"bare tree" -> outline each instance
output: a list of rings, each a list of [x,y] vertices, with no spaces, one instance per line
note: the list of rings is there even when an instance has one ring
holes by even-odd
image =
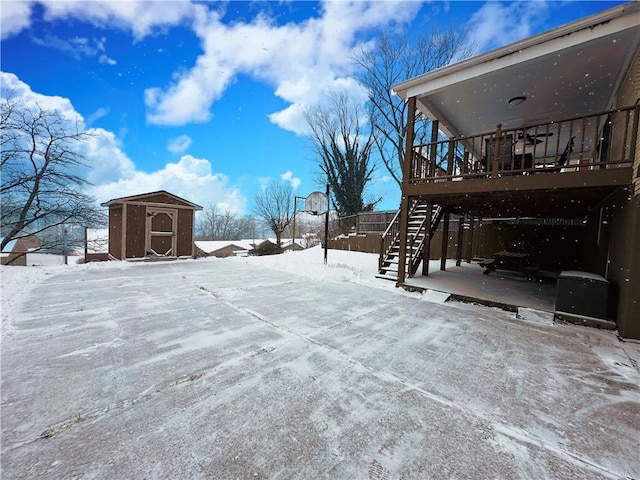
[[[209,204],[199,214],[197,226],[198,235],[208,239],[215,240],[217,232],[216,228],[217,218],[217,205],[213,204]]]
[[[451,27],[447,30],[435,30],[418,38],[414,45],[404,37],[385,34],[380,36],[374,48],[363,47],[354,54],[354,61],[363,69],[359,79],[368,92],[370,118],[372,123],[375,143],[383,164],[397,183],[401,186],[407,124],[407,106],[403,100],[392,92],[392,88],[401,82],[449,64],[453,61],[471,56],[475,49],[473,45],[468,43],[466,30]],[[430,130],[430,121],[418,115],[416,119],[415,144],[426,143]]]
[[[254,218],[240,216],[228,209],[222,210],[215,204],[210,204],[202,211],[198,225],[198,232],[199,236],[208,238],[214,240],[236,240],[250,238],[254,238],[256,231],[256,223]]]
[[[255,204],[254,211],[256,215],[264,221],[276,236],[277,251],[281,251],[281,238],[282,234],[293,218],[293,191],[291,185],[288,183],[279,182],[281,183],[272,183],[266,187],[263,191],[255,196]]]
[[[59,225],[74,225],[93,226],[104,223],[105,216],[91,197],[84,192],[89,183],[80,176],[85,163],[79,152],[79,144],[90,136],[71,123],[57,112],[46,110],[37,105],[31,107],[7,97],[0,106],[1,154],[0,172],[1,178],[0,193],[2,197],[1,223],[2,249],[10,242],[31,235],[39,235],[43,241],[42,249],[50,250],[63,247],[67,241],[66,234],[53,235]]]
[[[311,138],[314,150],[317,155],[319,168],[329,184],[337,211],[342,215],[350,215],[365,210],[364,194],[367,185],[371,180],[375,166],[371,159],[371,153],[374,141],[371,129],[367,128],[368,132],[363,132],[363,126],[368,124],[365,112],[344,93],[335,93],[329,96],[326,106],[305,110],[305,118],[311,129]]]

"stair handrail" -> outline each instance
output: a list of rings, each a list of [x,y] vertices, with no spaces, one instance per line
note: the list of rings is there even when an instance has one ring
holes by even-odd
[[[381,237],[380,244],[380,251],[378,269],[379,273],[382,269],[384,261],[392,249],[400,233],[399,223],[399,219],[401,211],[398,210]],[[410,217],[419,202],[417,199],[414,199],[409,210],[409,215]]]
[[[415,250],[415,256],[411,258],[408,270],[411,275],[415,274],[422,260],[422,256],[425,245],[425,241],[427,237],[426,230],[426,217],[415,234],[414,241],[418,239],[423,228],[425,229],[425,234],[419,242]],[[444,213],[442,205],[437,204],[432,206],[431,223],[428,235],[432,237]]]
[[[408,271],[410,275],[414,275],[419,265],[422,260],[422,255],[424,247],[426,236],[427,235],[426,230],[427,217],[425,216],[418,229],[413,237],[412,241],[409,243],[410,247],[410,251],[413,252],[415,247],[415,255],[411,255],[408,260]],[[420,234],[424,229],[425,233],[420,241]],[[418,241],[417,245],[413,245],[417,242]]]
[[[388,235],[394,223],[398,221],[398,218],[400,214],[400,210],[398,210],[391,221],[386,229],[382,235],[382,237],[384,237]]]
[[[441,204],[437,204],[436,207],[435,211],[435,215],[432,214],[432,223],[430,227],[430,235],[433,235],[438,226],[440,221],[442,218],[444,214],[444,209]]]
[[[380,249],[378,269],[379,273],[381,270],[384,262],[384,258],[386,258],[392,247],[399,231],[399,220],[400,210],[398,210],[386,229],[382,235],[380,241]]]

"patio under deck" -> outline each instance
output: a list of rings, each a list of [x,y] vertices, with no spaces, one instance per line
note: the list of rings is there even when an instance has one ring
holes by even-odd
[[[452,299],[461,301],[477,303],[501,308],[512,311],[516,311],[520,308],[527,308],[549,313],[552,317],[554,310],[556,291],[556,280],[550,275],[539,280],[529,280],[526,276],[514,272],[498,270],[490,275],[483,275],[485,269],[476,262],[467,263],[463,262],[459,267],[455,265],[455,260],[448,260],[445,271],[439,270],[440,260],[430,260],[430,272],[428,276],[417,275],[405,280],[403,287],[425,291],[430,290],[451,294]]]

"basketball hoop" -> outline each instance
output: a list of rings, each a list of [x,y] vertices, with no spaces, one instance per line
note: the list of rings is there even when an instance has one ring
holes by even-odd
[[[328,212],[328,199],[326,195],[321,192],[317,191],[311,193],[305,200],[305,212],[314,215],[322,215]]]

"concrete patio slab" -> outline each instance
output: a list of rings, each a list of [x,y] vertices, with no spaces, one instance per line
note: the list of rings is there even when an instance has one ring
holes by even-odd
[[[556,281],[551,278],[530,279],[521,273],[498,270],[488,275],[482,273],[486,270],[475,262],[468,263],[464,262],[458,267],[453,260],[448,260],[446,264],[446,270],[440,270],[440,260],[431,260],[429,275],[417,275],[404,281],[407,286],[419,289],[430,289],[441,292],[452,294],[454,298],[510,308],[515,311],[518,307],[529,308],[553,313],[556,293]]]
[[[639,478],[638,436],[640,431],[639,345],[620,342],[612,332],[571,325],[544,325],[515,319],[515,314],[492,308],[456,303],[436,304],[397,289],[389,290],[344,281],[316,280],[255,265],[227,260],[186,261],[112,268],[78,268],[47,276],[27,292],[22,302],[3,315],[1,362],[2,479],[63,478],[244,478],[353,478],[357,479],[430,478],[593,478]]]

